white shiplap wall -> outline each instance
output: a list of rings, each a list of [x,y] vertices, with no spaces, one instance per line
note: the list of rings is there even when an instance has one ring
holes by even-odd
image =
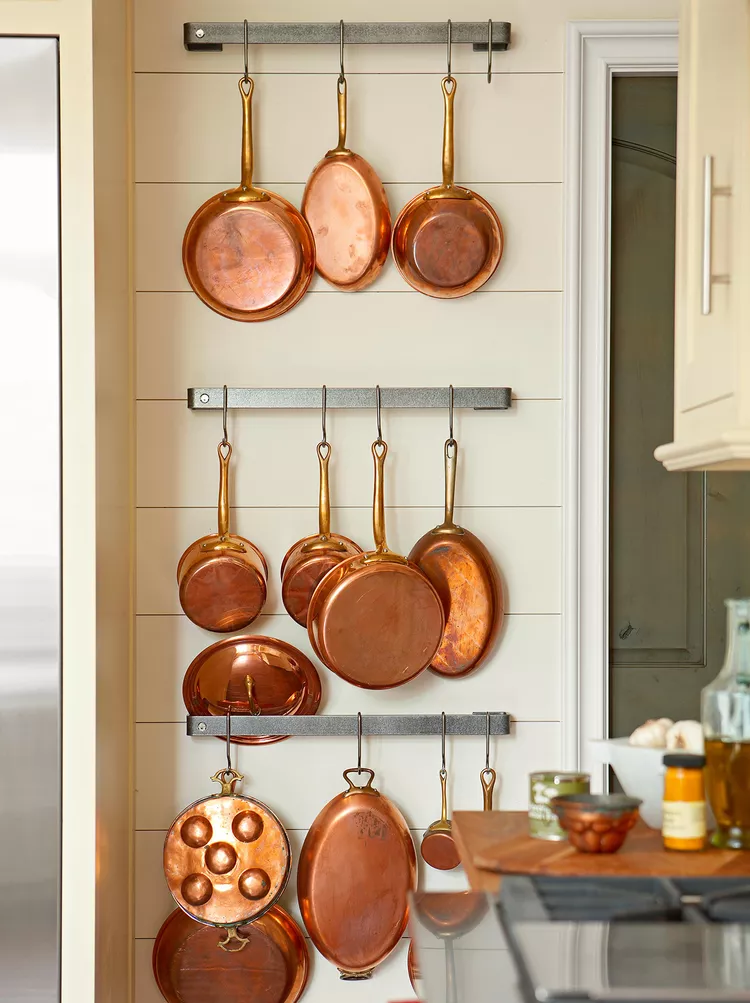
[[[559,762],[560,571],[560,418],[563,66],[565,21],[575,17],[675,17],[678,0],[513,0],[488,6],[475,0],[456,7],[446,0],[385,0],[381,3],[283,0],[257,8],[234,0],[135,1],[137,524],[135,906],[136,1002],[159,1001],[149,968],[153,938],[172,905],[160,872],[163,833],[183,806],[210,791],[209,777],[223,760],[219,742],[185,738],[180,684],[189,660],[217,637],[192,626],[180,613],[173,573],[184,546],[215,526],[217,414],[189,414],[183,401],[189,385],[512,385],[516,401],[506,414],[456,412],[461,453],[458,520],[482,536],[501,567],[507,594],[507,621],[495,656],[479,673],[461,681],[442,680],[429,674],[398,690],[366,693],[321,670],[324,693],[321,713],[506,709],[516,718],[512,736],[493,745],[501,808],[524,806],[527,773]],[[316,279],[302,304],[279,320],[260,325],[235,324],[210,312],[190,292],[181,269],[181,235],[193,210],[212,193],[237,183],[240,120],[236,84],[242,56],[236,48],[217,54],[187,54],[180,43],[183,20],[339,20],[485,19],[513,21],[513,48],[494,58],[495,79],[486,85],[483,56],[456,45],[452,65],[460,80],[456,105],[457,181],[476,187],[497,209],[506,230],[506,256],[486,289],[461,301],[439,302],[408,291],[391,263],[368,292],[338,294]],[[229,417],[234,467],[233,526],[260,546],[271,564],[269,602],[252,631],[285,638],[311,655],[305,632],[284,615],[278,588],[279,562],[290,544],[316,527],[318,415],[312,412],[236,412]],[[394,216],[413,193],[439,180],[444,52],[436,47],[363,47],[348,48],[350,146],[370,160],[385,182]],[[333,47],[253,47],[257,180],[298,204],[307,174],[334,141],[337,53]],[[287,824],[295,850],[321,806],[342,788],[341,773],[356,752],[350,740],[296,740],[237,752],[247,790],[271,804]],[[390,545],[402,552],[441,518],[443,413],[386,411],[388,532]],[[372,413],[331,412],[333,528],[370,545]],[[367,740],[363,759],[377,772],[377,785],[400,805],[417,836],[439,813],[439,743],[423,739]],[[308,1003],[352,998],[371,1003],[411,997],[403,948],[379,969],[371,982],[352,988],[324,960],[315,958]],[[482,740],[450,742],[452,809],[481,806]],[[431,887],[461,885],[462,874],[422,873]],[[293,881],[284,903],[297,916]]]

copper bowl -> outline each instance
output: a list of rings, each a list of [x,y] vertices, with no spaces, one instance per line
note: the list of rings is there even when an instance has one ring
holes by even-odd
[[[638,821],[641,800],[620,794],[570,794],[556,797],[550,800],[550,806],[557,816],[561,826],[567,833],[569,842],[579,851],[590,853],[614,853],[620,849],[628,833]]]

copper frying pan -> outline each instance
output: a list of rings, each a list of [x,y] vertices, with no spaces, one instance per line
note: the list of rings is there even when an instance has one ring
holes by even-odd
[[[239,928],[238,933],[246,942],[245,949],[227,951],[220,946],[220,933],[193,920],[179,909],[174,910],[162,925],[154,944],[152,955],[154,979],[166,1003],[255,1003],[261,999],[266,1003],[296,1003],[304,991],[309,975],[309,955],[305,939],[297,923],[278,905],[249,925]]]
[[[320,582],[311,598],[308,615],[308,633],[314,649],[323,662],[338,675],[357,686],[369,689],[384,689],[404,684],[424,670],[433,660],[441,641],[444,625],[443,607],[438,593],[423,572],[412,562],[390,551],[386,543],[383,483],[383,475],[387,446],[381,438],[372,444],[375,472],[373,523],[375,550],[346,559],[333,568]]]
[[[448,74],[442,81],[445,110],[443,141],[443,183],[416,196],[402,210],[393,228],[392,245],[394,260],[405,281],[419,292],[438,298],[454,298],[464,296],[478,289],[492,276],[502,256],[504,240],[502,226],[494,210],[489,203],[475,192],[454,184],[453,106],[457,84],[455,78]]]
[[[429,668],[438,675],[457,677],[470,673],[481,664],[491,651],[503,617],[503,602],[502,587],[491,557],[483,543],[472,533],[456,525],[453,520],[458,443],[452,437],[445,441],[445,515],[443,523],[427,533],[413,546],[409,557],[429,579],[440,595],[445,611],[446,625],[440,646]]]
[[[338,143],[313,169],[303,195],[302,210],[314,234],[317,272],[331,285],[345,291],[358,291],[371,284],[380,273],[388,255],[391,233],[391,216],[384,187],[371,165],[359,155],[346,148],[347,110],[347,85],[343,70],[343,22],[341,22],[341,72],[337,82],[338,100]]]
[[[253,186],[253,148],[251,106],[254,84],[250,77],[244,76],[238,81],[243,108],[241,184],[237,187],[217,194],[203,204],[192,217],[184,235],[182,252],[184,269],[191,287],[206,305],[226,317],[242,321],[260,321],[278,317],[293,307],[308,289],[314,270],[315,260],[314,240],[306,220],[292,204],[277,194]]]
[[[220,632],[228,632],[244,628],[256,618],[262,609],[266,599],[267,564],[261,552],[249,540],[229,533],[229,467],[232,451],[231,444],[225,439],[218,446],[220,473],[218,505],[218,533],[203,537],[192,544],[181,556],[177,569],[180,604],[190,620],[205,629]]]
[[[361,548],[350,539],[330,532],[330,503],[328,469],[331,452],[330,444],[324,440],[319,443],[317,448],[320,470],[319,495],[319,530],[317,535],[306,537],[296,543],[286,554],[281,565],[282,599],[286,610],[299,625],[306,626],[310,600],[317,585],[330,570],[347,558],[362,553]]]

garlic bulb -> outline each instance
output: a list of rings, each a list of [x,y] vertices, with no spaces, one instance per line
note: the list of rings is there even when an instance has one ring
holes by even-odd
[[[655,748],[664,748],[667,743],[667,734],[673,725],[673,720],[666,718],[648,720],[634,731],[629,738],[629,744],[637,746]]]
[[[668,750],[683,750],[692,754],[702,755],[704,751],[704,739],[702,726],[700,722],[693,720],[675,722],[666,733],[666,745]]]

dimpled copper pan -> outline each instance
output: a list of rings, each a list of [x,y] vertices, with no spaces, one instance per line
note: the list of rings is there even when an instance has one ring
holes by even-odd
[[[285,888],[291,868],[291,853],[288,838],[282,824],[265,804],[240,795],[223,793],[196,802],[184,810],[171,826],[164,843],[164,872],[170,892],[178,906],[199,922],[216,926],[236,926],[262,915],[275,904]],[[240,777],[232,771],[222,771],[216,776],[226,790],[226,776]]]
[[[393,228],[392,245],[394,260],[404,279],[419,292],[438,298],[454,298],[467,295],[482,286],[494,274],[503,253],[504,241],[502,226],[492,206],[474,191],[454,185],[453,105],[456,87],[455,77],[447,76],[442,82],[445,110],[443,150],[443,183],[417,195],[402,209]]]
[[[253,157],[251,104],[254,84],[250,77],[238,81],[243,105],[242,162],[242,182],[237,188],[219,193],[204,203],[191,218],[184,236],[182,254],[186,276],[193,290],[207,306],[226,317],[242,321],[261,321],[279,316],[293,307],[306,292],[314,273],[315,255],[313,235],[304,217],[291,203],[274,193],[255,187],[252,182]]]
[[[227,713],[277,715],[316,714],[321,698],[320,679],[314,665],[307,656],[287,642],[263,636],[238,636],[221,640],[202,651],[189,666],[183,681],[183,698],[188,714],[223,716]],[[266,744],[282,740],[286,736],[241,736],[230,739],[237,744]]]
[[[309,976],[309,955],[304,936],[295,921],[280,906],[274,906],[263,916],[237,931],[247,941],[241,950],[226,951],[219,948],[222,933],[196,922],[179,909],[171,913],[157,935],[152,954],[154,978],[163,997],[170,1003],[267,1003],[295,1003],[303,993]]]

